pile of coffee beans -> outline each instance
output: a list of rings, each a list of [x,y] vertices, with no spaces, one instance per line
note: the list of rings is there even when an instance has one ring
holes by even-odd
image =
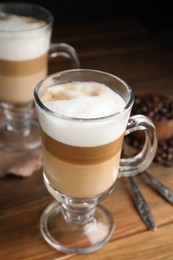
[[[154,123],[156,122],[158,123],[163,121],[168,122],[169,120],[173,120],[173,100],[171,100],[166,96],[159,94],[153,94],[149,93],[149,94],[140,95],[136,95],[134,105],[132,109],[131,115],[140,114],[142,114],[148,116]],[[172,136],[166,139],[158,140],[158,146],[156,154],[154,160],[156,162],[166,166],[173,166],[173,130],[172,132]],[[143,144],[142,142],[141,144],[141,139],[139,138],[135,135],[128,135],[126,139],[127,143],[137,149],[140,149]],[[165,131],[167,130],[166,127],[166,123],[165,126]]]
[[[136,95],[136,97],[134,105],[132,110],[132,114],[142,114],[147,116],[153,120],[155,122],[159,122],[167,120],[173,120],[173,101],[171,100],[166,96],[159,94],[156,95],[152,94],[145,94],[143,95]]]
[[[158,142],[158,147],[155,158],[154,160],[159,163],[166,166],[173,166],[173,137],[171,137],[171,138],[163,140]]]

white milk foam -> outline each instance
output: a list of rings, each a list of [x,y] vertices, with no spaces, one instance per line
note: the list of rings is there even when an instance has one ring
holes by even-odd
[[[62,115],[77,118],[90,119],[95,118],[99,118],[111,115],[118,112],[122,111],[125,106],[125,101],[114,91],[102,84],[95,82],[75,82],[61,85],[60,85],[49,88],[46,93],[42,98],[42,102],[50,109]],[[55,139],[70,145],[81,146],[96,146],[105,144],[113,141],[123,134],[125,130],[128,117],[126,112],[115,117],[104,119],[101,121],[84,121],[80,120],[76,121],[68,120],[64,120],[50,115],[41,110],[41,114],[39,118],[43,129],[46,133]]]
[[[4,13],[0,12],[0,59],[15,61],[19,61],[37,58],[42,55],[48,50],[50,41],[51,31],[44,27],[45,23],[44,21],[37,20],[31,17],[26,17],[9,14],[8,15]]]
[[[95,118],[107,116],[120,111],[124,108],[125,104],[124,100],[118,95],[109,88],[102,84],[95,82],[73,82],[73,83],[55,86],[48,89],[47,96],[47,101],[45,105],[52,110],[62,115],[71,117],[80,118]],[[46,96],[44,98],[46,101]]]

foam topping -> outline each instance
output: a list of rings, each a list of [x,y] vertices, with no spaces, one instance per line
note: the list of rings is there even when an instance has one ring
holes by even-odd
[[[44,26],[45,21],[36,19],[32,17],[17,16],[17,15],[2,13],[4,12],[0,12],[0,59],[4,60],[15,61],[31,60],[43,55],[48,51],[50,43],[51,31],[51,27],[49,30]]]
[[[114,113],[122,111],[125,106],[124,100],[115,92],[103,84],[95,82],[82,82],[78,81],[74,82],[55,86],[48,88],[45,94],[41,99],[45,106],[54,111],[62,115],[79,118],[100,118],[114,114]],[[109,117],[101,121],[64,120],[59,117],[52,116],[44,110],[39,110],[39,119],[43,131],[56,140],[71,145],[83,147],[90,147],[102,145],[109,143],[117,139],[124,133],[127,123],[129,111],[128,110],[124,113],[116,117]]]
[[[112,90],[104,85],[96,82],[72,82],[74,83],[69,83],[52,87],[48,89],[46,93],[42,98],[42,102],[50,109],[62,115],[78,118],[95,118],[107,116],[120,111],[125,107],[125,101],[117,94]]]
[[[38,20],[34,18],[30,17],[19,16],[11,14],[3,13],[5,12],[0,12],[0,30],[9,31],[13,31],[28,30],[32,29],[37,28],[45,24],[46,23],[42,20]]]

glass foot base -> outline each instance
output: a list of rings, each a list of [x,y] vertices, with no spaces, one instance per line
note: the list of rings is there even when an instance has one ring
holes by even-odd
[[[41,145],[40,129],[39,125],[36,120],[32,120],[31,124],[30,125],[30,129],[24,132],[20,131],[18,132],[8,131],[6,128],[6,126],[4,121],[1,117],[0,128],[0,150],[7,152],[19,152],[31,150],[35,149]]]
[[[98,250],[105,244],[110,240],[114,231],[114,223],[112,215],[107,210],[104,206],[100,205],[96,206],[96,210],[93,217],[87,223],[83,224],[76,223],[72,222],[67,222],[64,218],[62,211],[62,206],[56,202],[54,202],[47,207],[44,211],[41,217],[40,224],[40,229],[43,236],[46,241],[54,248],[58,250],[66,253],[70,253],[83,254],[90,253]]]

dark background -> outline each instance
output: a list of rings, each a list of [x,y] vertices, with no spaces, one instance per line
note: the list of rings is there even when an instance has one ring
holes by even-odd
[[[156,1],[136,1],[118,0],[106,0],[102,1],[92,0],[79,1],[71,0],[61,1],[53,0],[44,1],[38,0],[34,1],[30,0],[31,1],[21,1],[24,2],[29,2],[41,5],[45,7],[50,10],[53,14],[55,19],[54,24],[64,24],[85,23],[89,23],[95,21],[113,20],[121,18],[133,18],[137,19],[152,30],[157,31],[163,31],[173,30],[173,10],[171,1],[166,1],[162,0]],[[0,2],[11,2],[5,0]]]

